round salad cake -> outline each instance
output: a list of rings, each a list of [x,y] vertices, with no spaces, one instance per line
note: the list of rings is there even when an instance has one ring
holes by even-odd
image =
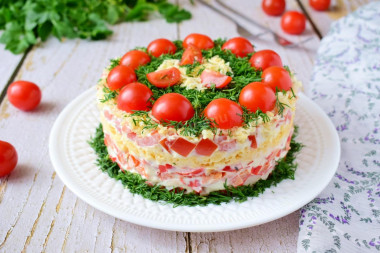
[[[194,192],[201,195],[206,195],[214,191],[223,190],[227,186],[253,185],[260,179],[265,180],[272,173],[277,161],[285,157],[290,148],[290,141],[293,133],[297,94],[301,86],[288,67],[284,66],[279,55],[271,50],[256,51],[252,44],[245,38],[239,37],[227,40],[221,39],[214,40],[203,34],[190,34],[182,41],[171,41],[163,38],[152,41],[146,48],[140,47],[128,52],[121,58],[112,60],[110,66],[105,69],[97,85],[97,102],[104,133],[104,140],[110,159],[118,164],[121,171],[127,171],[140,174],[148,185],[159,185],[168,189],[181,189],[186,193]]]

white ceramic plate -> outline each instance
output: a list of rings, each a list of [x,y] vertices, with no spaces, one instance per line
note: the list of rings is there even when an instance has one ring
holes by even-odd
[[[169,204],[157,203],[132,194],[120,183],[99,170],[95,164],[96,156],[87,142],[94,134],[96,128],[99,124],[99,113],[96,106],[95,88],[91,88],[79,96],[66,107],[59,116],[52,129],[49,142],[50,156],[56,172],[69,189],[75,193],[78,197],[94,207],[108,214],[126,221],[149,227],[167,230],[193,232],[209,232],[224,231],[244,228],[261,224],[280,218],[298,209],[316,197],[327,185],[333,176],[337,168],[340,156],[340,146],[338,136],[333,125],[323,111],[313,102],[301,93],[299,97],[295,122],[299,127],[299,134],[297,140],[305,145],[296,158],[299,165],[295,175],[295,180],[284,180],[275,187],[268,188],[262,195],[242,203],[231,202],[220,205],[209,205],[205,207],[178,207],[174,208]]]

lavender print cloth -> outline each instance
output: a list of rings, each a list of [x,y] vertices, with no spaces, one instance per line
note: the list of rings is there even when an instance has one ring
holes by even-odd
[[[298,243],[298,252],[380,252],[380,2],[372,2],[346,17],[332,24],[329,34],[322,40],[318,53],[311,82],[309,95],[329,116],[336,128],[340,138],[342,152],[338,170],[328,187],[315,199],[301,209],[300,228]]]

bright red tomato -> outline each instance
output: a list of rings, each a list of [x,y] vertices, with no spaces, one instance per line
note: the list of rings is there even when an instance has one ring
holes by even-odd
[[[284,12],[286,4],[285,0],[263,0],[262,3],[262,8],[267,15],[274,16],[278,16],[282,14]]]
[[[228,129],[232,128],[236,126],[238,127],[243,124],[243,118],[242,120],[243,111],[240,105],[235,102],[225,98],[219,98],[210,102],[205,109],[204,112],[205,117],[206,117],[212,121],[215,121],[216,124],[213,123],[213,125],[221,129]]]
[[[175,53],[177,49],[174,43],[171,41],[167,39],[161,38],[162,39],[157,39],[153,41],[148,45],[147,49],[148,53],[152,54],[153,56],[158,57],[162,55],[163,54],[173,54]]]
[[[14,169],[17,165],[18,157],[17,153],[15,149],[10,143],[3,141],[0,140],[0,177],[3,177],[10,174]]]
[[[210,49],[214,47],[214,43],[211,38],[205,35],[201,34],[193,33],[194,34],[190,34],[184,39],[183,43],[183,47],[186,48],[191,44],[202,50]]]
[[[147,78],[150,83],[159,88],[164,88],[172,86],[178,84],[181,79],[181,72],[175,67],[171,67],[173,68],[165,69],[153,72],[147,74]]]
[[[249,110],[254,113],[259,109],[263,112],[272,111],[275,105],[276,97],[274,91],[268,86],[263,83],[259,82],[252,82],[244,87],[241,91],[239,98],[240,105],[244,106]]]
[[[309,0],[309,3],[312,8],[318,11],[324,11],[328,9],[330,5],[330,0]]]
[[[148,54],[142,51],[138,50],[133,50],[128,52],[121,58],[120,63],[120,65],[128,66],[132,68],[134,70],[138,68],[140,66],[145,65],[151,61],[151,60]]]
[[[213,85],[215,85],[216,88],[222,88],[226,86],[230,83],[232,79],[230,76],[224,75],[218,72],[210,70],[204,70],[201,75],[200,77],[201,79],[202,85],[208,88],[209,88]]]
[[[283,66],[282,61],[279,55],[275,52],[271,50],[262,50],[254,53],[249,61],[250,61],[252,67],[253,67],[258,70],[260,69],[263,70],[271,66],[277,66],[281,67]]]
[[[273,66],[264,70],[262,76],[262,82],[269,86],[275,93],[276,91],[276,87],[278,91],[282,91],[283,90],[288,91],[292,87],[292,83],[291,78],[289,74],[284,68],[275,66]]]
[[[306,25],[306,18],[302,13],[295,11],[288,11],[282,16],[281,21],[281,26],[284,31],[289,34],[298,35],[302,33],[305,29]]]
[[[177,153],[185,157],[187,157],[196,146],[196,144],[192,143],[181,137],[179,137],[172,145],[170,148]]]
[[[224,43],[222,47],[223,50],[229,50],[235,55],[238,57],[245,57],[248,55],[246,54],[252,53],[254,49],[251,43],[246,39],[242,37],[237,37],[233,38]]]
[[[209,156],[213,154],[214,152],[218,147],[214,142],[209,139],[202,139],[197,145],[195,149],[196,153],[203,156]]]
[[[151,90],[145,85],[137,82],[131,83],[126,86],[122,88],[117,98],[117,106],[119,109],[129,113],[133,112],[135,110],[149,111],[152,105],[150,100],[153,94]]]
[[[158,121],[163,122],[175,121],[180,122],[184,122],[192,118],[194,114],[194,110],[192,104],[187,98],[180,94],[176,93],[167,93],[157,99],[153,106],[152,110],[152,114]]]
[[[127,66],[121,65],[119,65],[112,69],[109,73],[107,77],[107,83],[110,90],[116,90],[123,87],[124,86],[137,80],[135,73],[133,69]]]
[[[200,49],[193,45],[191,43],[184,52],[182,58],[180,62],[180,65],[193,64],[196,62],[202,62],[202,53]]]
[[[35,84],[31,82],[18,80],[14,82],[8,87],[7,92],[8,99],[12,105],[21,110],[25,111],[29,111],[35,109],[39,105],[42,96],[40,88]]]

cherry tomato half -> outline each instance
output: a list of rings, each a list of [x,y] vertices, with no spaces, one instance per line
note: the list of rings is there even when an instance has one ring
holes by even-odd
[[[217,124],[211,123],[215,126],[221,129],[228,129],[232,128],[236,126],[238,127],[243,124],[243,118],[242,120],[243,111],[240,105],[233,101],[225,98],[219,98],[210,102],[205,109],[204,112],[205,117],[206,117]]]
[[[196,33],[192,33],[194,34],[190,34],[184,39],[183,43],[183,47],[186,48],[191,44],[202,50],[210,49],[214,47],[214,43],[211,38],[205,35]]]
[[[195,46],[191,44],[190,44],[184,52],[181,60],[179,65],[193,64],[196,62],[202,63],[202,53],[200,49]]]
[[[200,77],[201,79],[202,85],[208,88],[209,88],[213,85],[215,85],[216,88],[222,88],[226,86],[230,83],[232,79],[230,76],[224,75],[218,72],[210,70],[204,70],[201,75]]]
[[[276,91],[276,87],[278,91],[282,91],[283,90],[288,91],[292,87],[292,83],[291,78],[289,74],[284,68],[276,66],[272,66],[264,70],[262,76],[262,82],[269,86],[275,93]]]
[[[324,11],[328,9],[329,9],[330,4],[330,0],[309,0],[309,3],[312,8],[318,11]]]
[[[15,149],[10,143],[3,141],[0,140],[0,177],[3,177],[11,173],[17,165],[18,157],[17,153]]]
[[[14,82],[8,87],[7,92],[8,99],[12,105],[21,110],[25,111],[29,111],[35,109],[39,105],[42,96],[40,88],[35,84],[31,82],[27,81],[23,81],[19,80]]]
[[[163,54],[173,54],[175,53],[177,49],[174,43],[167,39],[161,38],[153,41],[148,45],[147,49],[148,53],[152,54],[153,56],[158,57],[162,55]]]
[[[157,99],[153,106],[152,110],[152,114],[158,121],[163,122],[175,121],[180,122],[184,122],[192,118],[194,114],[194,110],[191,103],[187,98],[180,94],[176,93],[167,93]]]
[[[159,88],[164,88],[172,86],[178,84],[181,79],[181,72],[175,67],[171,67],[173,68],[165,69],[153,72],[147,74],[147,78],[150,83]]]
[[[252,53],[254,49],[251,43],[246,39],[242,37],[236,37],[234,38],[233,38],[224,43],[222,47],[223,50],[230,50],[235,56],[240,57],[246,57],[248,53]]]
[[[262,50],[254,53],[249,61],[250,61],[252,67],[253,67],[258,70],[260,69],[263,70],[271,66],[277,66],[282,67],[283,65],[280,56],[275,52],[271,50]]]
[[[137,79],[135,73],[133,69],[127,66],[121,65],[114,67],[109,73],[107,77],[107,83],[110,90],[116,90],[128,84],[136,81]]]
[[[264,12],[268,15],[273,16],[277,16],[281,15],[284,11],[286,6],[286,4],[285,0],[263,0],[262,3],[262,8]]]
[[[268,86],[263,83],[259,82],[252,82],[244,87],[241,91],[239,97],[239,101],[240,105],[244,106],[249,110],[254,113],[259,109],[263,112],[272,111],[275,105],[276,97],[274,91]]]
[[[306,25],[306,17],[302,13],[295,11],[288,11],[282,16],[281,21],[281,26],[284,31],[289,34],[298,35],[302,33],[305,29]]]
[[[151,60],[148,54],[142,51],[138,50],[133,50],[128,52],[121,58],[120,63],[120,65],[128,66],[132,68],[134,70],[138,68],[140,66],[145,65],[151,61]]]
[[[129,113],[133,112],[135,110],[149,111],[152,105],[150,99],[153,94],[151,90],[145,85],[138,82],[133,82],[122,88],[117,98],[117,106],[119,109]]]

